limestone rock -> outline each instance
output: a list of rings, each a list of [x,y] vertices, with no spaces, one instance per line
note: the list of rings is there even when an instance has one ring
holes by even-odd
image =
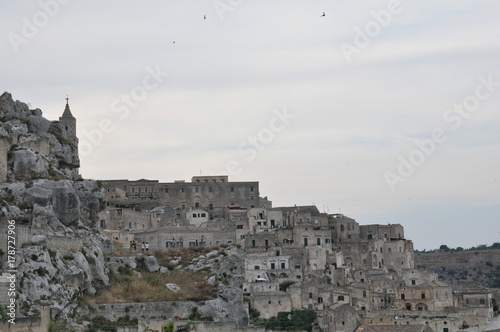
[[[44,235],[34,235],[31,240],[31,243],[34,245],[39,245],[45,242],[46,242],[47,237]]]
[[[32,115],[28,116],[29,128],[30,131],[39,134],[47,133],[51,125],[51,121],[48,120],[41,116],[41,114],[39,115]]]
[[[35,178],[48,177],[48,162],[41,156],[37,154],[30,150],[19,150],[17,151],[13,151],[11,155],[11,161],[13,165],[13,175],[16,180],[29,180]]]
[[[75,191],[75,190],[70,181],[66,180],[62,180],[60,181],[51,183],[53,192],[51,198],[51,203],[53,207],[54,212],[56,216],[61,223],[65,225],[70,225],[76,222],[80,217],[81,212],[80,209],[81,207],[79,198]]]
[[[156,257],[152,256],[144,256],[144,263],[146,267],[149,272],[157,271],[161,268],[160,267],[157,261]]]
[[[172,283],[168,283],[165,285],[167,289],[173,292],[177,292],[181,290],[181,287],[176,284]]]
[[[235,321],[239,327],[246,325],[248,321],[248,317],[243,305],[243,296],[240,289],[231,287],[225,287],[218,293],[218,298],[214,300],[206,301],[204,305],[199,308],[199,312],[203,315],[211,316],[216,321]]]

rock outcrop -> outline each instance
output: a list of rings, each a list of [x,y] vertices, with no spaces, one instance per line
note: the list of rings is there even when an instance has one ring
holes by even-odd
[[[85,294],[95,294],[96,290],[109,284],[108,269],[105,264],[104,253],[114,250],[111,241],[95,229],[99,211],[104,207],[104,194],[98,183],[92,180],[83,180],[78,173],[79,161],[77,144],[69,137],[59,121],[50,121],[44,118],[40,109],[30,109],[25,103],[14,101],[9,93],[5,92],[0,97],[0,243],[7,243],[6,239],[8,220],[15,220],[17,240],[16,266],[18,281],[17,288],[20,306],[20,316],[36,316],[42,306],[50,306],[52,318],[65,319],[78,307],[78,299]],[[7,257],[2,255],[4,264]]]

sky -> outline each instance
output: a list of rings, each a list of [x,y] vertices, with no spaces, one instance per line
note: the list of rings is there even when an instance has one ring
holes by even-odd
[[[275,0],[121,1],[41,0],[5,2],[0,13],[0,83],[14,98],[42,110],[45,117],[56,121],[64,110],[66,95],[77,121],[82,177],[96,179],[153,179],[162,182],[191,179],[195,175],[229,175],[230,181],[260,181],[260,195],[272,201],[274,206],[316,205],[321,212],[346,214],[361,224],[403,224],[406,238],[412,240],[416,249],[435,249],[442,245],[467,248],[500,241],[500,2],[496,1],[431,0],[348,1],[332,0]]]

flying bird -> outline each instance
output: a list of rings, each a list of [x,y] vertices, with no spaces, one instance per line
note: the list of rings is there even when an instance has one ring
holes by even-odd
[[[325,17],[326,15],[324,11],[321,16],[321,17]]]
[[[204,15],[204,20],[206,20],[206,15]]]

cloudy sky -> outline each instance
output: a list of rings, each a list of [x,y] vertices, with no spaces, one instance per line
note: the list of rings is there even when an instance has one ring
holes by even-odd
[[[15,98],[42,110],[45,117],[56,120],[62,113],[68,93],[80,140],[81,174],[88,179],[156,179],[167,183],[179,179],[190,180],[193,175],[228,174],[232,181],[260,181],[261,196],[267,196],[275,206],[315,204],[321,211],[346,214],[362,224],[399,223],[405,227],[406,237],[413,240],[416,249],[436,249],[442,244],[467,248],[500,241],[500,26],[498,1],[412,0],[363,1],[315,0],[283,0],[115,1],[43,0],[5,2],[0,13],[0,75],[3,89]]]

